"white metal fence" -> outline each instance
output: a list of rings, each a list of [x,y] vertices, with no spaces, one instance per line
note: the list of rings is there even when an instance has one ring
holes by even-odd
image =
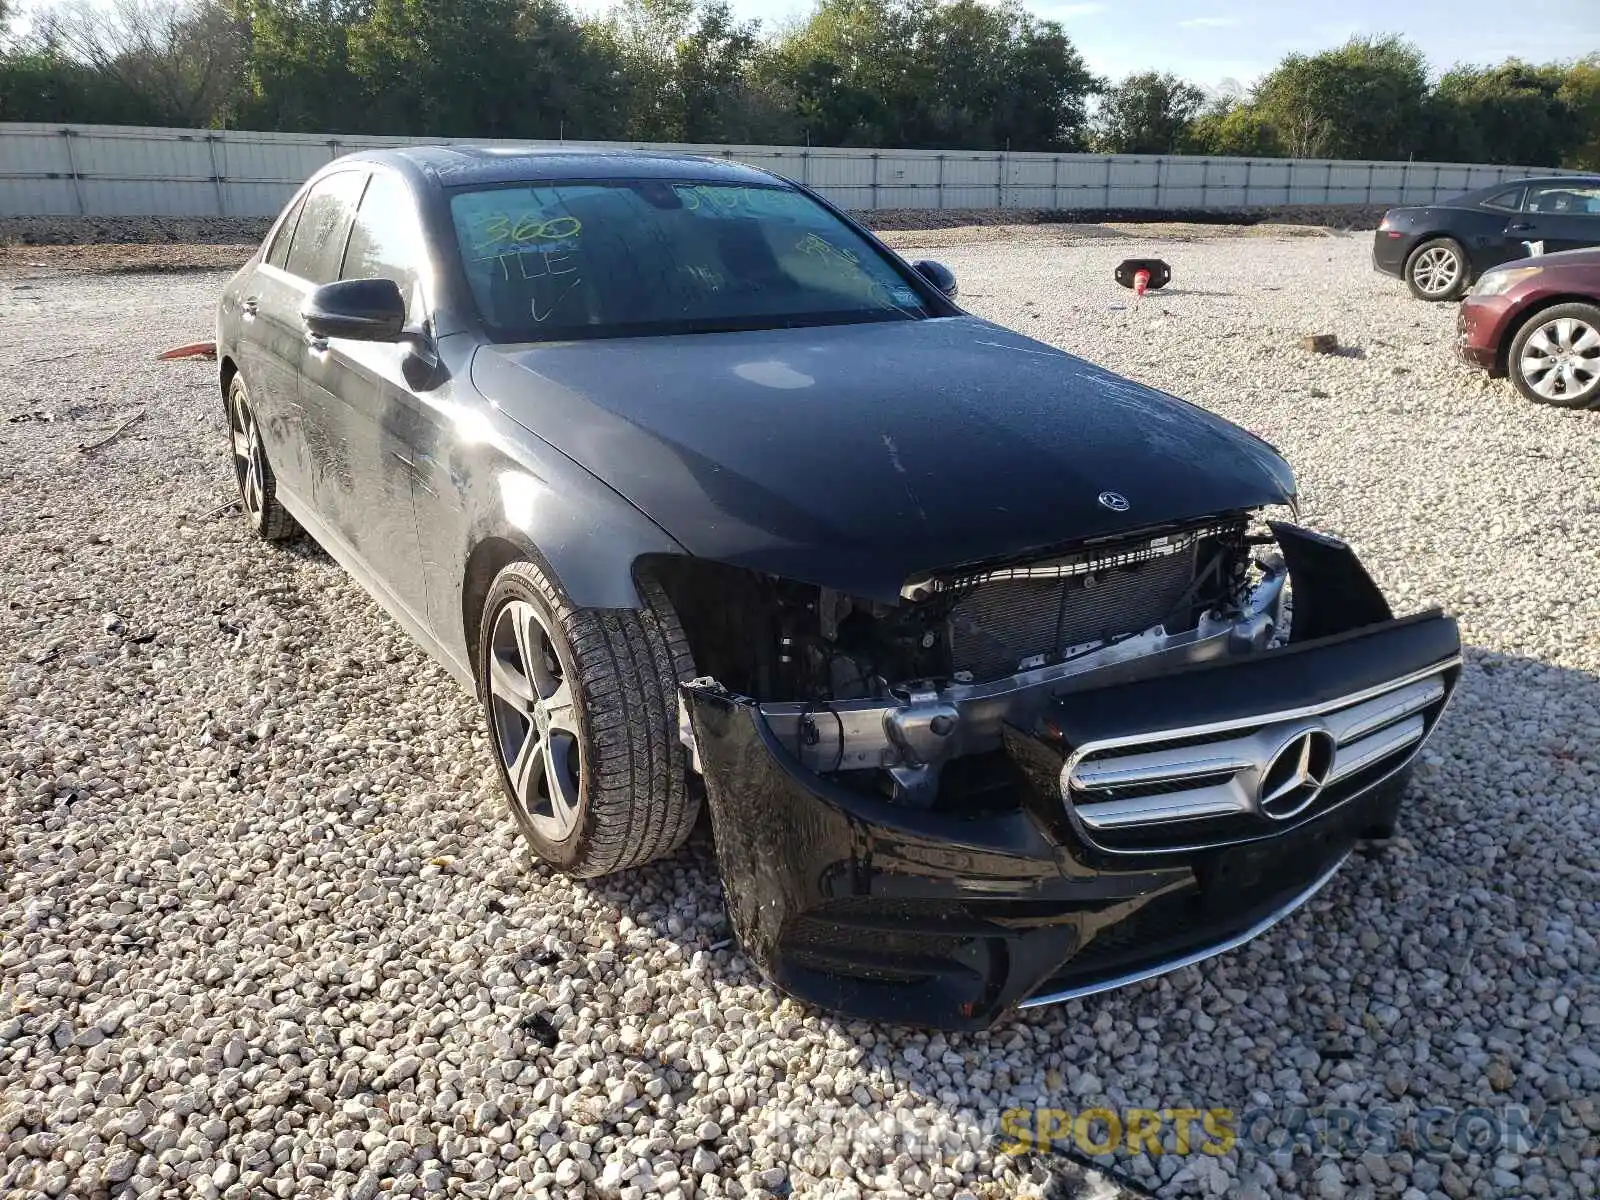
[[[851,210],[974,208],[1103,209],[1199,209],[1287,205],[1427,203],[1507,178],[1556,173],[1547,169],[1432,163],[897,150],[631,143],[637,147],[686,151],[742,160],[806,184]],[[0,124],[0,215],[197,216],[265,217],[275,214],[303,179],[328,160],[361,149],[452,140],[81,125]]]

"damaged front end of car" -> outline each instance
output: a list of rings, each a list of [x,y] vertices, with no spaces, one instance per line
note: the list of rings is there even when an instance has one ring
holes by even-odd
[[[649,563],[680,614],[702,676],[682,688],[682,734],[705,781],[730,915],[744,949],[781,989],[845,1016],[957,1028],[985,1028],[1011,1009],[1089,994],[1160,974],[1240,944],[1308,900],[1362,838],[1389,836],[1409,762],[1436,726],[1457,680],[1461,652],[1455,622],[1435,610],[1398,620],[1348,546],[1295,525],[1237,512],[1025,557],[922,574],[905,582],[899,604],[859,598],[697,559]]]

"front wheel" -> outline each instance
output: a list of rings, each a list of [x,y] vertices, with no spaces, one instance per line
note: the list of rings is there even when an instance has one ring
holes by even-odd
[[[1566,303],[1544,310],[1526,322],[1514,340],[1508,355],[1508,371],[1520,392],[1534,402],[1570,408],[1583,408],[1600,400],[1600,307],[1582,303]]]
[[[641,582],[641,610],[588,610],[573,607],[553,581],[533,563],[517,562],[500,571],[486,600],[477,650],[480,691],[504,791],[515,822],[537,856],[564,873],[588,878],[631,868],[672,852],[686,840],[697,819],[700,804],[687,779],[687,756],[678,738],[677,687],[695,674],[686,640],[664,593],[651,580]]]
[[[1450,301],[1460,297],[1468,283],[1469,269],[1465,251],[1460,243],[1450,238],[1434,238],[1423,243],[1414,250],[1407,260],[1406,279],[1414,297],[1429,301]]]

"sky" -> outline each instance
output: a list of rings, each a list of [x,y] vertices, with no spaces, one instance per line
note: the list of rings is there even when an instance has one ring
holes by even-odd
[[[1572,58],[1600,50],[1600,0],[1231,0],[1023,0],[1024,6],[1039,16],[1061,22],[1093,71],[1116,80],[1134,71],[1153,69],[1174,72],[1212,89],[1232,80],[1246,87],[1291,51],[1312,52],[1340,44],[1353,35],[1398,33],[1417,44],[1440,74],[1457,62],[1498,62],[1511,55],[1538,62]],[[743,18],[759,18],[768,26],[810,10],[808,0],[732,0],[735,11]]]

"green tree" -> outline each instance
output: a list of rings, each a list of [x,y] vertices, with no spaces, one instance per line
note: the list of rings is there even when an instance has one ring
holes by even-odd
[[[768,85],[786,86],[794,94],[796,110],[804,124],[804,134],[811,143],[826,145],[867,145],[879,139],[900,137],[894,144],[913,145],[910,128],[920,123],[922,106],[915,92],[928,81],[918,69],[913,49],[919,16],[913,4],[892,0],[821,0],[809,18],[782,35],[766,63]]]
[[[1273,127],[1256,107],[1235,98],[1224,98],[1209,104],[1190,124],[1181,143],[1185,153],[1218,156],[1247,157],[1281,157],[1284,152]]]
[[[774,143],[994,150],[1079,150],[1090,144],[1089,99],[1104,94],[1092,125],[1094,146],[1107,152],[1188,152],[1214,155],[1452,159],[1600,168],[1600,53],[1569,63],[1455,67],[1430,90],[1426,65],[1416,48],[1393,36],[1357,39],[1321,54],[1287,56],[1246,98],[1237,87],[1207,104],[1196,87],[1167,73],[1134,73],[1107,92],[1058,24],[1033,17],[1015,0],[817,0],[811,13],[771,36],[733,16],[727,0],[627,0],[603,16],[580,17],[566,0],[75,0],[43,11],[25,36],[3,37],[16,0],[0,0],[0,119],[204,126],[217,124],[336,133]]]
[[[80,2],[43,13],[34,41],[39,53],[60,63],[68,75],[86,69],[95,79],[86,89],[100,96],[96,103],[112,103],[122,110],[123,122],[205,127],[228,117],[238,96],[240,75],[247,44],[246,31],[233,13],[212,0],[119,0],[108,8]]]
[[[446,5],[424,0],[375,0],[369,17],[349,30],[350,67],[360,84],[365,116],[376,132],[444,136],[503,136],[511,132],[511,119],[522,106],[520,82],[509,78],[516,70],[515,37],[520,7],[516,0],[464,0]]]
[[[365,123],[361,107],[349,101],[361,89],[349,60],[348,29],[366,18],[365,5],[342,0],[238,0],[234,10],[250,32],[244,74],[246,83],[238,103],[238,123],[244,128],[335,133],[355,132]]]
[[[821,0],[808,19],[781,35],[759,65],[764,85],[792,98],[793,107],[812,143],[930,148],[1039,150],[1084,148],[1088,97],[1101,86],[1058,24],[1035,19],[1012,0],[994,5],[965,0]]]
[[[1555,165],[1578,143],[1581,132],[1561,91],[1568,71],[1557,65],[1536,67],[1514,58],[1492,67],[1457,66],[1442,77],[1432,99],[1434,128],[1427,155],[1447,161]]]
[[[1105,85],[1088,68],[1059,23],[1036,20],[1012,0],[996,5],[967,0],[935,5],[929,18],[931,61],[926,68],[933,78],[937,105],[924,145],[946,144],[957,148],[1035,150],[1079,150],[1087,147],[1088,100]]]
[[[1284,152],[1293,157],[1404,159],[1415,153],[1427,128],[1426,107],[1429,93],[1426,62],[1416,47],[1394,36],[1352,39],[1341,47],[1314,55],[1290,54],[1256,86],[1252,105],[1273,131]]]
[[[743,139],[750,131],[757,107],[749,82],[751,65],[760,45],[758,22],[736,23],[725,0],[627,0],[614,10],[602,31],[619,63],[626,92],[626,136],[636,140],[676,142],[711,142]]]
[[[45,41],[30,39],[27,43],[0,54],[0,121],[52,122],[63,121],[115,124],[160,123],[160,115],[146,107],[140,97],[130,97],[123,87]]]
[[[1563,159],[1563,165],[1580,170],[1600,171],[1600,53],[1594,53],[1576,62],[1568,68],[1558,94],[1570,113],[1576,134]]]
[[[449,5],[426,0],[376,0],[367,19],[349,28],[348,59],[363,100],[360,120],[373,132],[460,137],[610,137],[619,134],[603,120],[616,107],[604,101],[614,66],[560,0],[453,0]]]
[[[1190,124],[1200,114],[1206,96],[1200,88],[1169,73],[1145,72],[1131,75],[1105,93],[1096,116],[1093,143],[1096,152],[1111,154],[1165,154],[1178,152],[1186,143]]]

